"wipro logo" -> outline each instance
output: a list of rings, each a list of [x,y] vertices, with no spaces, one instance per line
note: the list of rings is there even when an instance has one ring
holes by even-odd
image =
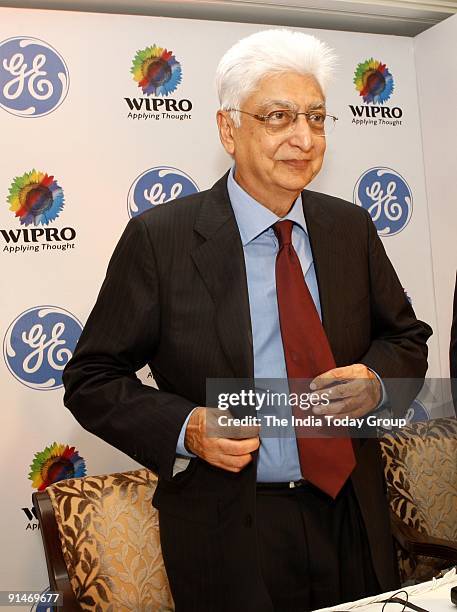
[[[348,105],[353,115],[352,124],[359,126],[387,126],[396,127],[402,124],[403,110],[398,106],[392,107],[385,105],[394,93],[394,77],[385,63],[372,57],[358,64],[355,70],[353,78],[355,89],[363,100],[364,104],[357,105],[353,104]]]
[[[177,59],[172,50],[154,44],[136,52],[130,70],[137,85],[143,95],[139,97],[124,97],[129,109],[127,118],[137,120],[186,120],[191,118],[192,102],[188,99],[177,99],[171,96],[181,84],[183,72],[181,64]]]
[[[75,248],[76,230],[72,227],[49,227],[58,219],[64,208],[65,200],[63,189],[54,175],[33,169],[13,179],[8,190],[7,203],[9,209],[13,214],[20,227],[14,229],[0,228],[0,236],[4,244],[2,251],[11,254],[54,250],[63,251]]]

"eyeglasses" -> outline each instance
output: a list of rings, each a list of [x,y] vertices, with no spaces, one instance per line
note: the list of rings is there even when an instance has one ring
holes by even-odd
[[[329,115],[324,112],[316,110],[305,112],[300,112],[290,109],[281,109],[272,111],[265,115],[252,113],[238,109],[227,109],[249,115],[259,121],[263,122],[267,133],[272,135],[292,133],[295,129],[297,120],[299,115],[304,115],[312,133],[317,136],[322,137],[328,136],[333,130],[338,119],[336,116]]]

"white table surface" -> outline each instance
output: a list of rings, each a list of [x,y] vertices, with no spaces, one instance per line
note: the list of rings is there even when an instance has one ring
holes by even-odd
[[[450,595],[450,591],[452,587],[457,586],[457,577],[456,568],[453,568],[445,574],[442,578],[436,579],[402,589],[407,591],[409,596],[409,601],[425,609],[429,612],[457,612],[457,607],[451,602]],[[349,602],[332,607],[322,608],[314,612],[339,612],[353,610],[357,612],[381,612],[384,603],[377,603],[386,599],[398,591],[392,591],[390,592],[381,594],[374,597],[367,598],[354,602]],[[391,604],[385,607],[385,612],[395,612],[395,606]],[[402,610],[400,606],[397,606],[398,610]]]

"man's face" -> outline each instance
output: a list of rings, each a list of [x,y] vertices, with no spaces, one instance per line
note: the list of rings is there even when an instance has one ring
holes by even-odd
[[[234,158],[236,166],[236,181],[256,199],[270,208],[276,202],[292,202],[298,194],[317,174],[321,167],[326,146],[325,137],[313,134],[304,115],[298,116],[293,131],[285,133],[267,133],[264,123],[246,114],[241,114],[241,124],[239,128],[232,127],[224,133],[220,118],[221,138],[226,149]],[[262,78],[256,89],[241,105],[241,110],[256,114],[265,115],[275,110],[290,108],[302,113],[317,109],[325,111],[325,100],[321,89],[314,77],[302,75],[294,72],[288,72]],[[226,116],[226,121],[230,124],[232,120]]]

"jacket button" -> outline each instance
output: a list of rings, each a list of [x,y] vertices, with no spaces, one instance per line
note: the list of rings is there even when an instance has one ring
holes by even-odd
[[[253,521],[252,515],[251,514],[247,514],[245,518],[245,526],[249,528],[252,527]]]

